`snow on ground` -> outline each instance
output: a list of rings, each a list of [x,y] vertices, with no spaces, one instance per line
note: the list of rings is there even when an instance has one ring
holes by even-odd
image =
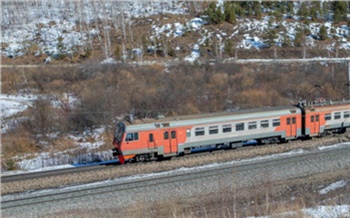
[[[74,52],[78,52],[78,47],[87,44],[93,38],[99,36],[100,31],[91,26],[99,20],[113,20],[116,28],[120,28],[121,12],[125,14],[123,19],[127,23],[131,22],[130,19],[134,17],[145,17],[160,13],[165,14],[185,14],[187,9],[184,7],[182,2],[171,2],[167,3],[163,2],[121,2],[115,1],[102,3],[88,0],[84,0],[78,3],[55,0],[43,0],[36,4],[31,4],[15,5],[9,4],[3,6],[1,39],[5,46],[0,53],[10,57],[18,57],[30,52],[39,55],[44,54],[50,57],[56,57],[60,54],[70,55]],[[77,23],[81,22],[81,25]]]
[[[10,57],[22,56],[29,52],[38,55],[45,54],[49,59],[57,57],[61,54],[71,55],[75,52],[79,52],[79,47],[89,44],[93,38],[100,37],[100,30],[95,28],[97,19],[112,21],[114,28],[120,28],[123,20],[127,24],[132,24],[132,18],[147,17],[157,14],[186,14],[188,10],[183,2],[168,3],[162,2],[130,2],[126,3],[120,2],[99,2],[84,0],[78,5],[74,3],[67,4],[63,1],[54,1],[42,0],[37,6],[29,5],[30,9],[28,13],[20,19],[10,6],[3,7],[2,40],[4,46],[1,53]],[[276,30],[277,37],[274,41],[275,45],[281,46],[285,36],[293,42],[298,28],[303,30],[304,24],[298,21],[298,16],[294,16],[295,22],[285,20],[286,14],[284,20],[278,22],[271,16],[266,16],[260,20],[246,18],[237,20],[237,24],[232,27],[231,33],[220,32],[228,40],[238,39],[235,48],[256,49],[266,48],[268,45],[265,33],[272,29]],[[177,22],[158,25],[156,20],[152,20],[151,39],[163,35],[169,38],[179,37],[184,35],[186,31],[197,31],[202,37],[195,42],[200,46],[204,44],[207,39],[214,40],[219,36],[209,37],[212,33],[207,31],[205,19],[197,17],[182,23]],[[330,37],[335,37],[333,41],[324,48],[331,50],[337,45],[340,49],[350,49],[350,42],[348,42],[349,28],[345,25],[335,26],[330,22],[324,22]],[[308,26],[311,34],[306,38],[306,46],[316,47],[319,31],[322,23],[311,22]],[[194,61],[198,55],[192,52],[185,59],[189,61]],[[102,63],[110,63],[115,61],[106,58]],[[106,31],[113,28],[109,26]],[[125,16],[121,16],[122,10]]]
[[[240,163],[252,161],[259,161],[264,159],[268,159],[275,158],[283,156],[291,156],[297,154],[303,153],[308,151],[300,149],[292,151],[283,153],[264,156],[252,158],[236,161],[232,161],[224,163],[215,163],[202,166],[194,167],[185,167],[169,171],[156,173],[144,174],[129,176],[120,178],[87,184],[82,185],[65,187],[60,190],[67,190],[79,188],[84,188],[93,186],[106,185],[111,182],[115,181],[126,182],[131,182],[143,178],[157,177],[159,176],[177,173],[186,172],[196,171],[202,169],[208,169],[224,165],[240,164]],[[345,217],[350,216],[350,205],[337,205],[333,206],[318,206],[314,208],[309,208],[303,209],[299,212],[303,213],[306,217],[317,218],[322,217],[322,218]],[[320,194],[324,194],[337,189],[345,186],[347,182],[342,180],[331,184],[325,188],[320,190]],[[320,150],[326,149],[330,149],[335,148],[341,146],[348,146],[350,143],[342,143],[329,146],[321,146]],[[33,171],[42,171],[46,170],[59,169],[67,167],[73,167],[70,165],[66,165],[59,167],[47,167],[39,169]],[[44,190],[36,191],[32,193],[36,194],[45,193],[50,191],[53,189],[46,189]],[[288,212],[283,214],[279,214],[282,216],[291,216],[297,212]],[[14,195],[6,195],[1,197],[5,199],[11,199]],[[269,218],[273,216],[261,216],[259,217],[249,217],[252,218]]]
[[[0,104],[1,112],[0,116],[1,120],[1,134],[4,133],[14,125],[24,119],[26,119],[24,117],[20,117],[14,120],[15,119],[8,119],[18,114],[19,113],[24,111],[30,107],[32,107],[33,103],[37,98],[37,96],[30,94],[22,94],[24,93],[17,95],[12,95],[0,94]]]
[[[50,100],[50,96],[41,96],[35,95],[30,93],[30,91],[24,90],[19,90],[19,94],[15,95],[5,94],[0,94],[0,101],[1,115],[0,113],[1,121],[1,134],[4,133],[23,120],[27,118],[23,117],[18,117],[15,119],[11,119],[16,115],[28,109],[29,108],[33,107],[34,102],[39,99],[46,99]],[[58,108],[63,108],[61,107],[70,108],[74,108],[80,101],[75,97],[73,93],[65,93],[62,99],[51,99],[51,105]]]
[[[37,98],[36,96],[29,94],[16,95],[12,95],[0,94],[1,117],[4,118],[10,117],[19,113],[27,109],[27,108],[32,106],[32,104]]]
[[[193,47],[192,51],[190,55],[184,58],[184,60],[194,63],[193,62],[200,57],[200,52],[198,43],[197,45],[196,43]]]
[[[312,208],[302,209],[301,211],[297,212],[288,212],[271,216],[248,217],[246,218],[264,218],[283,217],[296,217],[302,214],[299,213],[301,212],[305,217],[312,218],[334,218],[349,217],[350,215],[350,205],[334,205],[332,206],[318,206],[314,208]]]
[[[336,144],[328,146],[321,146],[317,148],[320,150],[329,149],[333,149],[334,147],[343,146],[350,146],[350,142],[343,142],[345,143]]]
[[[333,206],[319,206],[315,208],[302,209],[304,210],[301,211],[307,216],[311,218],[324,218],[349,217],[350,215],[350,205],[337,205]]]
[[[275,158],[291,156],[304,153],[309,151],[307,151],[302,149],[296,149],[298,150],[294,150],[287,152],[282,153],[263,156],[259,156],[257,157],[239,160],[231,161],[223,163],[214,163],[201,166],[191,167],[183,167],[178,169],[162,172],[146,174],[142,174],[124,177],[115,179],[115,180],[122,181],[130,181],[138,179],[143,178],[155,177],[169,174],[185,172],[197,171],[203,169],[209,169],[214,168],[220,166],[232,165],[237,164],[241,164],[247,162],[252,162],[265,160],[270,159],[275,159]],[[349,143],[339,143],[341,144],[337,144],[329,146],[329,148],[335,148],[339,147],[348,146]],[[56,167],[44,167],[44,168],[32,170],[26,171],[28,172],[44,170],[53,169]],[[321,190],[326,189],[330,191],[334,190],[335,185],[331,185],[326,188]],[[64,168],[59,166],[58,166],[55,168]],[[71,167],[71,165],[64,165],[67,166]],[[105,182],[108,182],[112,180],[109,180]],[[100,181],[99,184],[101,183]],[[339,185],[338,188],[340,187]]]
[[[94,150],[105,144],[102,134],[106,131],[104,127],[97,127],[91,130],[87,130],[80,134],[70,135],[65,137],[73,140],[75,147],[69,150],[63,151],[56,151],[37,153],[39,154],[26,155],[19,157],[14,157],[14,159],[21,170],[17,171],[5,172],[8,173],[19,173],[43,170],[49,170],[53,168],[62,168],[62,165],[68,167],[74,164],[90,163],[93,162],[107,161],[114,159],[111,151],[104,151],[96,152]],[[38,98],[38,96],[32,94],[28,94],[22,91],[17,95],[12,95],[0,94],[1,118],[1,134],[3,134],[12,127],[11,126],[16,124],[24,119],[20,118],[12,119],[11,117],[30,108]],[[68,93],[62,101],[56,99],[51,102],[52,106],[59,107],[63,105],[70,107],[74,107],[78,100],[72,93]],[[55,133],[51,136],[55,139]],[[79,150],[84,150],[80,152]]]
[[[324,188],[319,191],[319,193],[323,195],[323,194],[327,194],[327,193],[343,187],[346,186],[347,182],[347,181],[342,180],[340,181],[335,182]]]
[[[101,64],[116,64],[117,63],[116,60],[110,57],[111,58],[107,58],[102,61]]]

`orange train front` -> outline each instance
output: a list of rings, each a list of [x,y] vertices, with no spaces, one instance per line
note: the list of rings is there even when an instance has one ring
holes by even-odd
[[[350,104],[348,102],[330,105],[306,105],[275,107],[228,112],[183,116],[171,117],[160,119],[151,119],[137,120],[133,123],[119,122],[117,125],[113,143],[115,147],[113,150],[114,155],[118,156],[121,163],[124,163],[124,159],[128,159],[136,161],[146,161],[159,159],[191,153],[192,149],[213,145],[218,148],[222,147],[231,148],[241,147],[243,143],[249,140],[256,140],[259,144],[263,144],[283,142],[299,138],[319,135],[331,131],[341,132],[350,126],[349,118],[350,112]],[[332,118],[329,120],[329,113]]]

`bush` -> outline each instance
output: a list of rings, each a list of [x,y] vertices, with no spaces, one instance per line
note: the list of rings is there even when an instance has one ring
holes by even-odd
[[[223,13],[222,12],[220,7],[216,7],[216,3],[215,2],[211,2],[205,12],[208,16],[210,20],[210,22],[214,24],[218,24],[222,23],[225,19],[225,14]]]
[[[7,159],[6,162],[6,170],[10,171],[17,170],[18,168],[18,166],[15,161],[11,158],[9,159]]]
[[[319,36],[321,40],[324,40],[328,38],[327,29],[325,26],[326,25],[322,25],[320,28],[319,32]]]

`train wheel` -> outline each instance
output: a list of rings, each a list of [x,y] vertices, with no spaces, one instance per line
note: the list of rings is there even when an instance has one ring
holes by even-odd
[[[145,162],[150,160],[148,159],[150,159],[148,154],[140,154],[142,155],[137,155],[135,158],[136,162]]]

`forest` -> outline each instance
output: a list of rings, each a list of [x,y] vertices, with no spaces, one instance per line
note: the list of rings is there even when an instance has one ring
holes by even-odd
[[[198,43],[201,59],[221,59],[233,57],[244,58],[263,58],[268,56],[272,49],[286,49],[293,50],[290,54],[301,58],[302,49],[307,48],[310,56],[314,57],[319,54],[323,57],[349,57],[346,43],[348,38],[350,22],[348,16],[350,8],[348,1],[303,1],[299,2],[291,1],[263,1],[225,2],[221,5],[211,2],[161,2],[147,1],[130,3],[104,0],[106,1],[5,1],[1,3],[3,8],[2,25],[4,39],[1,43],[4,64],[37,64],[49,59],[52,64],[73,63],[83,63],[91,61],[101,61],[112,57],[115,61],[125,63],[129,62],[181,60],[189,54],[193,48],[194,44]],[[241,45],[247,34],[253,38],[258,37],[262,44],[258,49],[245,49]],[[190,25],[189,21],[194,18],[203,18],[203,26],[197,29]],[[31,7],[31,13],[17,13],[17,11],[24,11]],[[178,28],[174,34],[168,28]],[[280,51],[280,57],[289,57]],[[256,27],[250,27],[254,23],[258,23]],[[16,42],[16,45],[11,45],[11,40]],[[156,31],[163,29],[162,33]]]

